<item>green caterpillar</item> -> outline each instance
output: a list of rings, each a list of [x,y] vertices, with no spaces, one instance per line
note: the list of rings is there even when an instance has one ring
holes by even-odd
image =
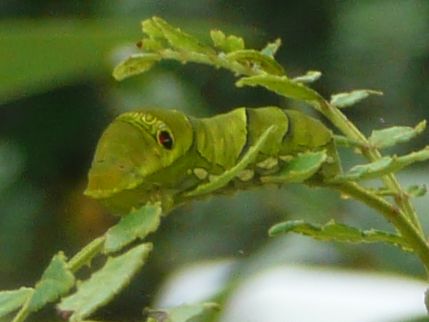
[[[147,202],[160,201],[165,208],[169,208],[188,199],[215,193],[225,193],[232,190],[243,189],[274,181],[267,178],[275,178],[276,174],[296,156],[307,151],[327,151],[328,158],[313,177],[331,177],[339,173],[340,169],[333,138],[332,132],[317,120],[296,111],[274,107],[246,108],[242,107],[210,118],[193,118],[177,110],[157,109],[149,109],[121,114],[106,129],[99,141],[88,177],[88,186],[84,194],[101,201],[105,206],[118,213],[127,213],[134,207],[139,207]]]

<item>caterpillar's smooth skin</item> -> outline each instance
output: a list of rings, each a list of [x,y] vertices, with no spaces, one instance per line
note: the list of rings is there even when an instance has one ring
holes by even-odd
[[[138,207],[149,201],[161,201],[167,208],[186,199],[197,188],[208,184],[215,178],[222,179],[203,193],[219,193],[259,185],[263,183],[263,177],[275,175],[293,156],[301,152],[326,149],[331,156],[330,164],[321,168],[322,175],[329,176],[337,174],[339,169],[332,132],[319,121],[296,111],[275,107],[247,108],[242,107],[210,118],[193,118],[177,110],[159,109],[148,109],[121,114],[106,129],[99,141],[88,177],[88,186],[85,192],[87,196],[98,199],[116,213],[128,213],[132,207]]]

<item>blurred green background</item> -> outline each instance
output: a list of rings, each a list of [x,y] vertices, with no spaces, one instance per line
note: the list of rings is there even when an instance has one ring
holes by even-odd
[[[278,37],[284,40],[277,57],[291,75],[298,75],[310,69],[322,70],[324,76],[314,87],[325,95],[360,88],[372,88],[385,92],[383,97],[374,97],[348,110],[348,115],[367,133],[372,129],[398,124],[413,125],[429,115],[429,2],[392,0],[358,1],[255,1],[196,0],[180,1],[148,0],[97,1],[31,0],[2,0],[0,8],[0,290],[34,284],[53,254],[62,248],[69,256],[117,221],[95,202],[82,196],[93,151],[102,130],[118,113],[144,106],[175,107],[197,116],[208,116],[239,106],[258,106],[272,104],[287,106],[292,104],[261,89],[238,89],[233,86],[234,78],[229,73],[204,66],[163,63],[144,75],[119,83],[111,77],[112,67],[135,48],[134,44],[141,38],[140,21],[155,14],[207,40],[209,29],[216,28],[245,37],[248,46],[259,48]],[[150,238],[156,245],[150,261],[136,281],[108,308],[99,314],[109,320],[119,316],[135,317],[141,313],[141,308],[150,303],[161,281],[174,269],[197,260],[230,257],[262,266],[286,262],[341,266],[355,269],[388,271],[418,277],[423,277],[422,268],[414,257],[385,245],[363,246],[314,243],[302,238],[267,239],[267,228],[281,220],[302,218],[316,222],[325,222],[330,218],[364,228],[387,228],[386,223],[371,211],[353,202],[340,200],[335,193],[292,185],[282,190],[262,189],[192,204],[178,209],[164,221],[161,229]],[[429,183],[429,165],[423,164],[400,174],[403,183]],[[429,229],[429,200],[425,197],[415,201],[424,224]],[[398,153],[416,149],[429,142],[427,133],[406,147],[400,146]],[[294,256],[285,256],[288,247],[294,247]],[[53,315],[51,307],[39,315]],[[350,164],[346,153],[345,164]]]

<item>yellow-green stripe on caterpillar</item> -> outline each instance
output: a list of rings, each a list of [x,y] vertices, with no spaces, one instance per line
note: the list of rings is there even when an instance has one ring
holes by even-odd
[[[114,212],[125,213],[148,202],[161,201],[166,208],[194,197],[216,193],[220,193],[264,184],[264,178],[275,176],[295,156],[303,152],[327,150],[329,160],[318,170],[318,174],[324,177],[337,175],[340,169],[333,138],[332,132],[319,121],[295,110],[285,110],[278,107],[245,108],[240,107],[227,113],[208,118],[196,118],[188,116],[179,111],[159,108],[142,110],[121,114],[109,125],[100,138],[88,177],[88,184],[85,194],[101,201]]]

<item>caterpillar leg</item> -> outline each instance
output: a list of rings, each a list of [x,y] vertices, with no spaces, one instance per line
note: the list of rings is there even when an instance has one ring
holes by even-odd
[[[264,145],[265,145],[270,134],[275,130],[276,126],[273,125],[263,132],[259,139],[255,143],[255,145],[251,146],[235,166],[227,170],[221,174],[216,176],[212,176],[209,182],[199,185],[193,190],[185,194],[185,197],[193,197],[210,193],[224,187],[236,177],[241,171],[245,170],[247,166],[255,161],[259,153]]]

